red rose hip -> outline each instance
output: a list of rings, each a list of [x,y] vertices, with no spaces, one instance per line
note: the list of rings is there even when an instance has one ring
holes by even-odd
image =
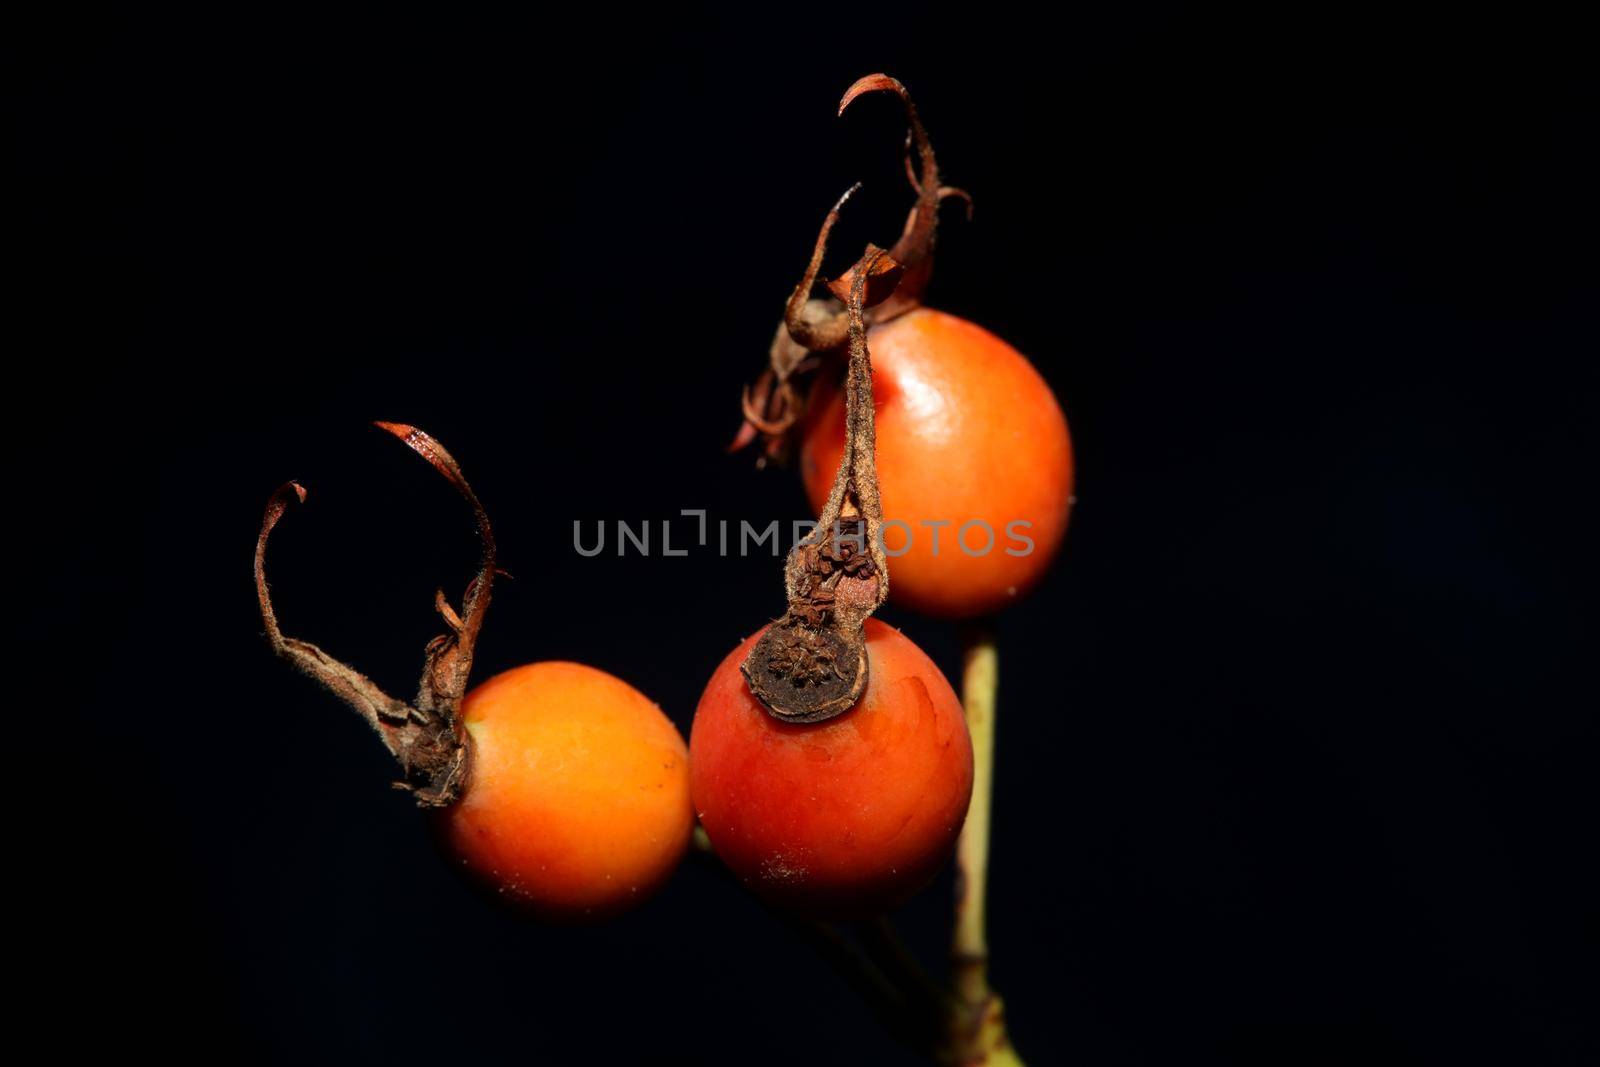
[[[870,671],[865,693],[849,711],[821,723],[786,723],[775,718],[754,698],[739,667],[762,634],[753,635],[726,657],[712,677],[697,708],[690,741],[691,793],[695,809],[719,857],[747,886],[771,902],[812,914],[861,915],[878,913],[903,901],[928,881],[950,853],[963,822],[972,788],[972,750],[959,700],[942,673],[916,645],[896,629],[870,618],[864,626]]]

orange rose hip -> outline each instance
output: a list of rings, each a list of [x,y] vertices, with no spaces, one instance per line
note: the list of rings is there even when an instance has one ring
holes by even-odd
[[[1066,420],[1048,384],[1018,351],[984,328],[944,312],[921,307],[869,330],[876,416],[877,467],[892,573],[891,598],[915,610],[941,617],[969,617],[995,611],[1037,583],[1061,545],[1067,526],[1074,481],[1073,454]],[[841,390],[821,383],[810,405],[800,452],[801,474],[814,507],[826,498],[843,447],[845,411]]]
[[[685,853],[692,827],[687,752],[678,730],[654,703],[629,685],[604,672],[577,663],[543,662],[518,667],[493,677],[466,694],[461,715],[473,749],[466,789],[458,802],[440,814],[448,844],[468,868],[494,888],[547,915],[565,918],[611,915],[643,899],[667,879]]]
[[[444,846],[484,883],[549,919],[576,920],[612,914],[640,901],[661,884],[682,857],[692,830],[686,748],[678,731],[654,703],[613,675],[575,663],[543,662],[511,669],[466,693],[476,647],[497,575],[497,547],[487,514],[453,456],[434,437],[411,425],[381,422],[375,425],[403,441],[450,482],[474,512],[482,548],[481,563],[457,609],[440,589],[434,603],[446,631],[428,644],[416,698],[406,702],[393,697],[364,675],[312,644],[281,632],[263,565],[269,538],[290,505],[308,496],[302,485],[287,482],[269,498],[257,541],[254,566],[258,603],[273,652],[338,696],[365,720],[399,764],[398,787],[410,792],[420,807],[432,812]]]

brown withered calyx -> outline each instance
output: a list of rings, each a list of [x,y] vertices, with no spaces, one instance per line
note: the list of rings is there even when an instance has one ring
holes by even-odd
[[[784,461],[792,450],[794,432],[806,410],[809,376],[835,373],[851,332],[845,292],[830,284],[834,299],[812,296],[828,238],[845,202],[860,186],[856,185],[830,211],[817,238],[808,267],[789,298],[769,350],[766,370],[741,393],[742,425],[729,450],[738,450],[760,439],[763,444],[758,466],[770,460]],[[964,200],[970,218],[972,198],[962,189],[941,185],[936,155],[907,89],[896,79],[881,73],[860,78],[846,91],[837,111],[841,115],[862,95],[886,91],[900,98],[907,116],[905,172],[916,198],[899,238],[889,250],[890,261],[899,266],[894,291],[875,300],[870,292],[865,302],[867,326],[884,323],[919,307],[931,276],[939,207],[946,198]]]
[[[819,722],[848,711],[864,692],[869,677],[863,623],[888,597],[888,575],[882,542],[882,514],[875,463],[875,436],[870,355],[867,344],[864,307],[891,297],[904,271],[886,251],[869,245],[861,260],[829,286],[844,299],[847,319],[846,438],[843,458],[814,533],[791,550],[784,569],[789,608],[762,636],[740,667],[753,693],[774,717],[790,722]],[[838,208],[825,225],[820,247]]]

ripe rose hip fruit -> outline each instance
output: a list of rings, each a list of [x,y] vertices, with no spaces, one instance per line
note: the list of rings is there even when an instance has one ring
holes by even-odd
[[[505,671],[474,688],[463,701],[462,718],[473,749],[465,793],[440,815],[445,841],[471,872],[489,885],[552,918],[597,917],[618,912],[646,897],[666,880],[685,853],[692,829],[687,750],[677,729],[655,704],[628,684],[604,672],[573,662],[540,662]]]
[[[772,716],[752,694],[740,666],[762,635],[753,635],[723,660],[700,699],[690,737],[690,775],[694,806],[719,858],[751,889],[772,902],[812,914],[853,916],[878,913],[899,903],[924,886],[951,852],[965,816],[973,781],[973,753],[959,701],[941,672],[915,644],[892,627],[868,618],[865,629],[869,674],[865,692],[852,709],[820,723],[786,723]]]
[[[486,514],[450,453],[427,433],[405,424],[377,423],[430,462],[460,493],[474,511],[483,548],[482,562],[457,611],[440,590],[434,601],[448,631],[428,644],[418,696],[408,704],[389,695],[366,677],[311,644],[281,633],[263,567],[269,537],[292,500],[305,501],[306,490],[292,482],[281,487],[268,502],[256,548],[255,576],[259,606],[269,642],[277,654],[339,696],[365,719],[401,766],[399,785],[434,815],[443,844],[483,883],[548,919],[579,920],[613,914],[642,900],[663,883],[684,854],[692,831],[686,746],[673,724],[644,695],[607,673],[574,663],[538,662],[505,672],[465,693],[476,645],[498,571],[495,540]]]
[[[881,281],[892,289],[867,302],[880,488],[885,539],[894,571],[890,594],[899,602],[929,614],[960,618],[993,612],[1038,583],[1064,538],[1073,488],[1073,455],[1065,417],[1046,382],[1019,352],[980,326],[921,305],[931,275],[940,204],[951,197],[972,201],[964,191],[942,184],[934,150],[905,85],[882,73],[855,81],[839,104],[841,115],[862,96],[887,91],[901,100],[910,126],[906,171],[917,198],[900,238],[889,252],[896,274]],[[740,448],[764,437],[764,459],[783,459],[799,444],[801,473],[814,509],[826,500],[845,445],[847,414],[834,356],[848,341],[848,309],[841,309],[850,274],[826,284],[833,300],[813,296],[830,233],[853,189],[829,213],[818,235],[808,267],[789,298],[764,374],[741,397],[745,421],[731,447]],[[807,399],[798,381],[815,372],[815,382]]]
[[[1024,356],[994,334],[966,320],[933,309],[918,308],[870,329],[868,337],[872,354],[878,472],[892,572],[891,597],[907,606],[939,617],[969,617],[995,611],[1033,586],[1042,577],[1065,536],[1073,488],[1073,455],[1066,420],[1049,386]],[[846,410],[841,388],[822,380],[811,400],[801,441],[800,470],[813,506],[825,501],[843,449]]]

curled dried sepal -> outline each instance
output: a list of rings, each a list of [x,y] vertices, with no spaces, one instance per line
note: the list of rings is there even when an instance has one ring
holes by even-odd
[[[288,482],[278,488],[269,499],[256,545],[254,569],[258,598],[267,637],[275,652],[303,672],[314,678],[356,710],[375,730],[391,753],[399,757],[403,747],[398,734],[410,717],[410,707],[385,693],[368,678],[330,656],[315,645],[282,635],[271,601],[264,571],[264,558],[269,537],[292,500],[304,503],[308,492],[296,482]]]
[[[822,362],[820,355],[840,350],[850,338],[850,312],[843,308],[852,280],[848,273],[827,284],[836,300],[816,299],[812,297],[831,232],[845,203],[859,187],[859,183],[844,194],[825,217],[805,272],[786,304],[784,319],[770,348],[768,370],[741,395],[743,423],[728,449],[735,452],[761,438],[765,442],[761,465],[770,459],[784,460],[791,448],[791,432],[804,414],[805,398],[794,382],[801,372]],[[895,245],[889,251],[893,275],[873,280],[862,305],[871,311],[863,321],[874,324],[886,322],[918,307],[931,277],[939,206],[946,198],[963,198],[970,219],[973,199],[962,189],[940,185],[936,155],[909,94],[898,80],[879,72],[860,79],[847,90],[838,108],[841,116],[858,97],[873,92],[892,92],[902,101],[908,116],[906,175],[918,198]]]
[[[422,430],[406,424],[377,421],[375,425],[400,439],[437,469],[465,499],[472,510],[482,544],[482,558],[479,571],[467,588],[459,616],[451,610],[441,591],[436,604],[450,629],[428,645],[427,660],[419,688],[418,707],[425,713],[435,713],[453,722],[466,688],[476,642],[486,612],[496,571],[497,548],[488,516],[452,455],[436,440]]]
[[[846,191],[830,209],[819,230],[807,268],[792,293],[769,350],[768,367],[752,385],[746,385],[741,396],[741,412],[745,418],[728,451],[740,450],[760,436],[765,441],[763,464],[769,459],[782,461],[787,455],[787,434],[803,414],[805,404],[792,379],[816,367],[819,359],[812,354],[839,348],[848,340],[848,315],[831,302],[812,298],[832,227],[837,223],[842,207],[860,187],[859,182]]]
[[[765,441],[764,454],[758,462],[763,465],[769,459],[782,460],[786,458],[787,433],[803,412],[804,404],[794,385],[793,378],[815,368],[818,359],[791,339],[785,324],[779,323],[769,355],[769,366],[753,384],[745,386],[741,398],[741,410],[745,419],[727,451],[736,452],[754,441],[759,434]]]
[[[843,194],[827,214],[815,241],[812,256],[800,281],[792,292],[786,305],[785,322],[789,336],[804,351],[822,351],[834,349],[844,344],[848,336],[848,322],[845,313],[822,317],[815,314],[807,315],[807,307],[821,267],[830,234],[838,220],[843,207],[861,186],[858,182]]]
[[[469,756],[468,741],[459,721],[459,710],[471,667],[473,651],[488,605],[496,569],[496,547],[488,517],[453,457],[436,439],[410,425],[379,422],[378,426],[402,440],[446,477],[471,506],[478,527],[483,555],[480,570],[469,585],[458,614],[440,590],[434,603],[449,631],[429,643],[417,700],[409,705],[386,694],[374,682],[312,644],[282,635],[271,600],[263,566],[269,537],[292,500],[305,501],[307,491],[294,481],[281,486],[268,501],[257,543],[254,566],[258,600],[268,639],[275,652],[349,704],[371,725],[403,768],[395,787],[411,791],[420,807],[445,807],[456,800],[464,786]]]
[[[871,370],[863,307],[872,279],[888,277],[899,270],[888,253],[871,246],[852,270],[847,300],[849,363],[846,385],[846,440],[844,454],[815,533],[790,551],[784,570],[789,609],[760,639],[740,667],[753,693],[775,717],[788,722],[817,722],[839,715],[859,701],[869,679],[863,623],[888,596],[888,574],[882,542],[882,516],[875,465],[875,436]]]
[[[879,309],[874,321],[885,321],[918,306],[931,278],[933,253],[940,201],[952,195],[967,200],[969,217],[972,198],[962,190],[941,186],[935,152],[909,93],[900,81],[883,73],[874,73],[859,79],[847,89],[837,110],[841,117],[855,100],[869,93],[882,91],[894,93],[904,105],[909,126],[908,137],[907,176],[918,197],[900,238],[889,252],[904,267],[905,277],[892,300]],[[918,166],[913,170],[909,150],[914,146]]]
[[[860,302],[863,309],[875,307],[894,295],[903,278],[904,266],[889,255],[877,256],[883,250],[869,243],[865,256],[844,273],[827,284],[828,289],[842,302],[848,304],[859,278],[864,280],[864,289]],[[846,317],[847,325],[852,320],[848,311]]]

